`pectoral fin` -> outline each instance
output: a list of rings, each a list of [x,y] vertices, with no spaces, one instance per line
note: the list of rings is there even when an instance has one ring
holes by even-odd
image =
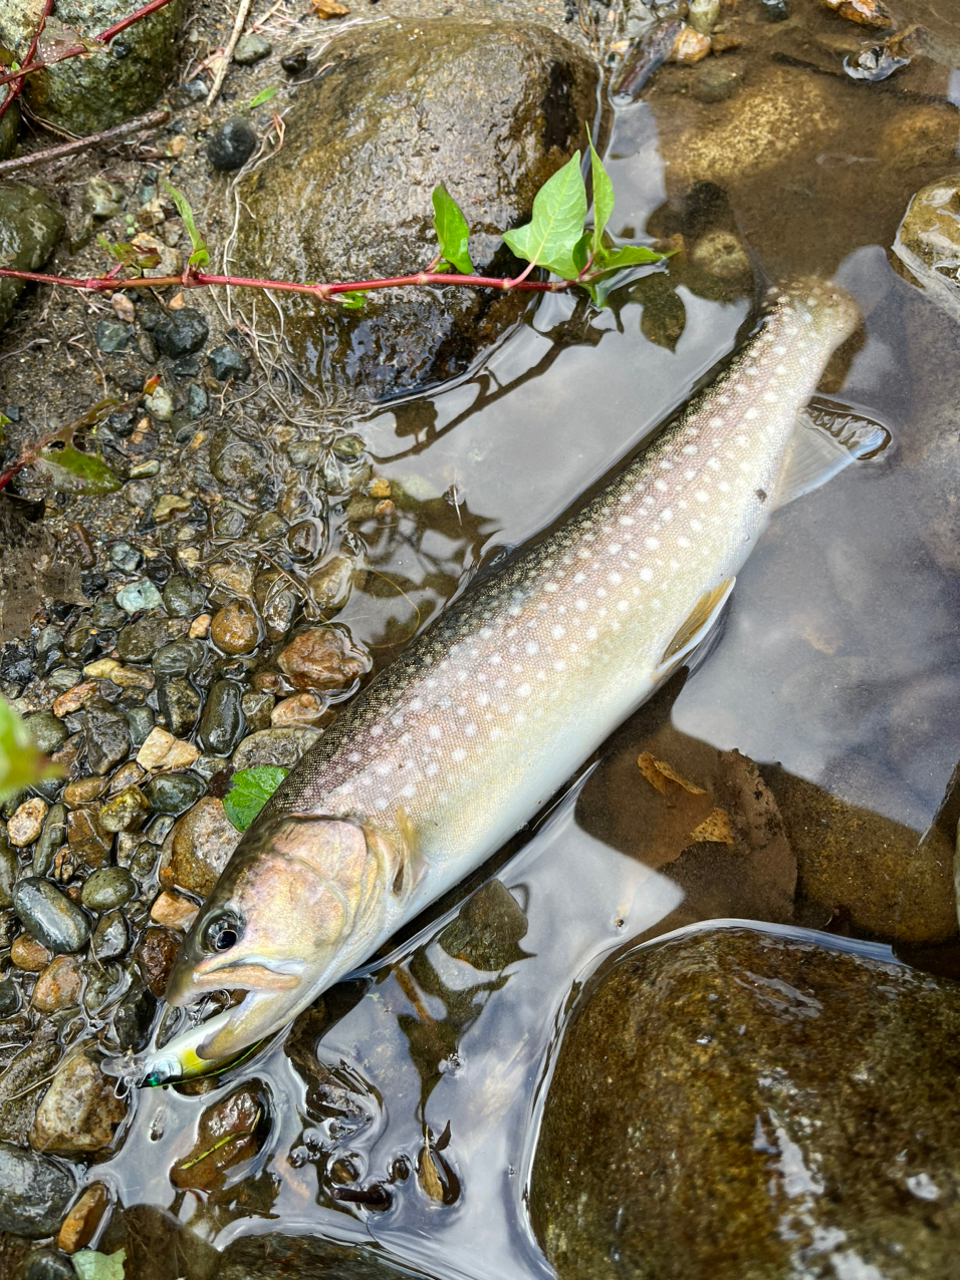
[[[734,577],[725,580],[702,596],[667,646],[655,675],[655,679],[659,680],[677,668],[710,631],[723,608],[735,582]]]
[[[411,817],[404,808],[398,808],[395,817],[396,824],[401,838],[399,843],[397,868],[391,890],[397,898],[407,897],[425,875],[426,867],[420,847],[419,836]]]

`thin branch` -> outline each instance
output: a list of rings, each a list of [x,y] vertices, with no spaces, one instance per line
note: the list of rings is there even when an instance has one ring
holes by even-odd
[[[33,167],[105,143],[109,143],[137,131],[159,127],[169,120],[171,114],[166,110],[158,110],[113,127],[60,145],[22,156],[0,161],[0,175],[26,168]]]
[[[98,35],[95,39],[104,44],[109,44],[115,36],[150,14],[161,9],[171,2],[171,0],[152,0],[147,5]]]
[[[216,99],[224,80],[236,46],[240,37],[252,4],[252,0],[241,0],[229,41],[225,47],[221,62],[215,75],[214,80],[206,101],[206,106],[211,106]]]

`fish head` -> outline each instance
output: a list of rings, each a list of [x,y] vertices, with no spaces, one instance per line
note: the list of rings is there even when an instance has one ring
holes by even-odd
[[[390,841],[353,820],[286,813],[252,827],[188,931],[167,984],[166,1001],[175,1006],[188,1006],[214,991],[246,992],[242,1001],[162,1049],[166,1079],[179,1078],[175,1060],[179,1057],[182,1075],[195,1073],[193,1057],[206,1062],[232,1057],[287,1024],[325,988],[354,967],[367,952],[379,922],[385,886],[389,892],[392,865]]]

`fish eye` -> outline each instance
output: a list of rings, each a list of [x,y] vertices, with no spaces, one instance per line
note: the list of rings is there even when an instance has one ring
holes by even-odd
[[[242,935],[243,929],[242,923],[236,915],[230,912],[222,912],[212,918],[205,927],[202,937],[204,948],[209,951],[225,952],[233,947],[239,940]]]

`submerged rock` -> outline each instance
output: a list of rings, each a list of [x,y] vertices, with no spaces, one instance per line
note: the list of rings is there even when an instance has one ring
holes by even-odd
[[[68,1169],[48,1158],[5,1142],[0,1142],[0,1229],[36,1239],[51,1235],[57,1231],[67,1206],[76,1191],[76,1180]]]
[[[115,1092],[116,1081],[103,1075],[96,1051],[67,1055],[57,1071],[41,1102],[30,1136],[31,1145],[37,1150],[69,1154],[102,1150],[112,1139],[114,1131],[126,1115],[127,1105]]]
[[[779,1280],[791,1274],[883,1276],[890,1280],[938,1280],[952,1273],[960,1238],[960,1115],[955,1084],[960,1061],[960,988],[875,957],[822,946],[816,933],[771,933],[741,928],[703,928],[623,957],[580,1001],[563,1036],[548,1094],[532,1173],[531,1206],[537,1233],[561,1280],[704,1277],[714,1280]]]
[[[314,1280],[318,1277],[328,1276],[343,1280],[405,1280],[409,1273],[393,1266],[382,1257],[366,1252],[355,1244],[343,1244],[309,1235],[286,1236],[279,1233],[243,1237],[229,1245],[219,1259],[217,1271],[218,1280],[276,1280],[277,1276],[289,1280]]]
[[[267,160],[242,185],[237,270],[305,280],[345,280],[406,274],[422,268],[436,255],[431,192],[444,182],[474,230],[470,246],[475,267],[499,276],[517,269],[497,233],[528,219],[535,191],[584,143],[584,127],[595,115],[596,68],[583,52],[546,28],[510,23],[464,23],[448,19],[354,27],[325,48],[326,73],[301,87],[287,123],[283,153]],[[298,366],[318,381],[363,386],[369,395],[384,397],[432,384],[463,371],[528,305],[523,296],[450,289],[393,291],[369,301],[359,313],[306,298],[280,301]]]
[[[915,280],[937,304],[955,319],[960,319],[960,283],[957,276],[957,262],[960,255],[960,174],[954,174],[922,189],[913,197],[898,230],[893,249],[911,279]]]
[[[39,190],[26,185],[0,187],[0,256],[5,266],[18,270],[37,271],[48,259],[64,230],[65,222],[61,211]],[[0,282],[0,328],[6,324],[24,287],[24,281],[5,279]],[[4,36],[0,24],[0,41]],[[21,0],[14,0],[18,7]]]

